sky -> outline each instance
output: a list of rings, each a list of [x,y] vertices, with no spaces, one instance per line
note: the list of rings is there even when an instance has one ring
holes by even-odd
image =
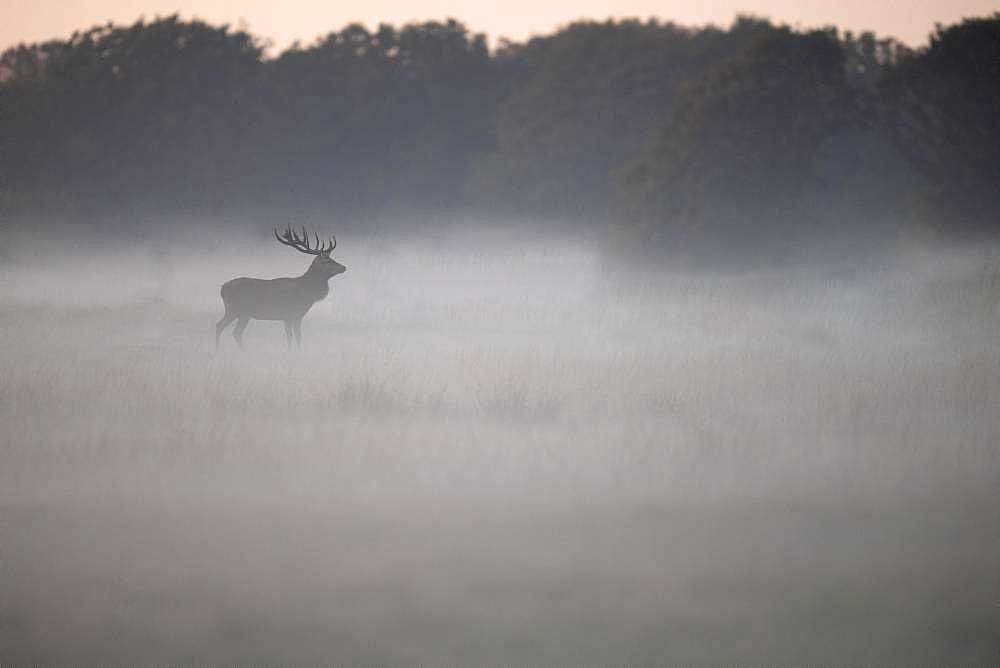
[[[893,36],[913,46],[923,44],[936,23],[951,23],[966,17],[987,15],[1000,10],[998,0],[617,0],[508,0],[500,1],[438,0],[284,0],[280,1],[185,0],[0,0],[0,49],[19,43],[67,37],[75,30],[109,22],[131,23],[139,18],[178,13],[185,18],[199,18],[214,24],[243,24],[256,35],[270,39],[275,49],[282,49],[297,40],[305,43],[355,21],[373,27],[382,22],[398,24],[410,21],[455,17],[477,32],[485,32],[492,38],[507,37],[518,41],[535,34],[545,34],[578,18],[656,17],[686,25],[728,25],[736,13],[751,13],[801,27],[832,25],[851,30],[873,30],[881,35]]]

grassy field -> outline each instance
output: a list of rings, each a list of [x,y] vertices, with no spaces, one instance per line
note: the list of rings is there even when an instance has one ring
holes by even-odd
[[[898,251],[861,267],[826,264],[770,271],[627,270],[584,245],[440,239],[432,244],[341,241],[346,272],[305,320],[303,352],[287,353],[280,323],[251,323],[242,354],[229,337],[214,351],[213,326],[221,311],[217,285],[236,275],[270,276],[302,272],[306,262],[284,249],[145,247],[39,254],[24,246],[4,261],[0,292],[0,660],[17,663],[218,662],[433,664],[512,663],[997,663],[1000,657],[1000,276],[995,251]]]

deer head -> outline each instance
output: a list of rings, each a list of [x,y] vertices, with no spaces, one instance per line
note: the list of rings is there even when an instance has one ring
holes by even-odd
[[[276,228],[274,234],[278,242],[291,247],[303,253],[315,256],[306,274],[317,276],[327,279],[346,271],[346,267],[331,258],[330,254],[336,247],[336,241],[335,236],[331,236],[330,240],[321,243],[318,235],[314,233],[315,245],[311,246],[304,226],[300,237],[289,225],[281,234]]]

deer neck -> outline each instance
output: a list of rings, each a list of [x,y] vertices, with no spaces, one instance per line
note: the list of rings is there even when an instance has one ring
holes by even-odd
[[[301,275],[298,279],[306,288],[306,292],[315,302],[325,298],[329,292],[329,277],[324,275],[319,271],[310,266],[305,273]]]
[[[329,277],[323,275],[320,270],[316,269],[314,265],[310,265],[306,272],[299,277],[301,280],[325,284],[329,281]]]

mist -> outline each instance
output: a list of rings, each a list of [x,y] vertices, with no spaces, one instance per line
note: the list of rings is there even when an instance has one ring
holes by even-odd
[[[280,322],[250,322],[241,352],[227,331],[216,351],[212,329],[222,312],[218,286],[236,276],[295,276],[310,259],[276,243],[265,226],[232,233],[206,220],[202,230],[97,242],[27,236],[6,250],[0,275],[0,435],[0,655],[11,663],[553,664],[993,662],[1000,651],[998,506],[1000,414],[1000,245],[899,243],[870,257],[737,267],[618,255],[591,234],[532,234],[525,227],[467,224],[404,237],[339,228],[335,258],[349,268],[304,318],[302,351],[288,351]]]

